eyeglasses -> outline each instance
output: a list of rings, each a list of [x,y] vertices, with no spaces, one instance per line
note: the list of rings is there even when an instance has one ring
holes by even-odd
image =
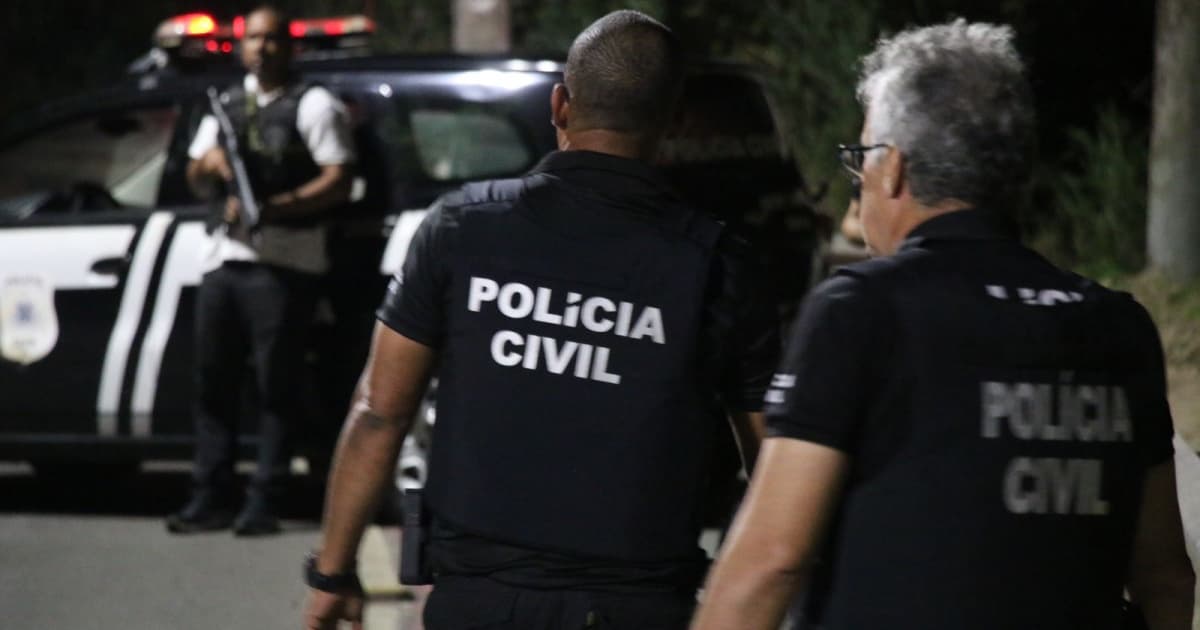
[[[838,144],[838,158],[844,168],[852,175],[853,179],[861,179],[863,166],[866,152],[876,149],[888,147],[892,145],[882,144],[867,145],[855,144],[850,145]]]

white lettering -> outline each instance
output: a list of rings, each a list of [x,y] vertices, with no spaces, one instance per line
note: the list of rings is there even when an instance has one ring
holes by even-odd
[[[514,319],[520,319],[528,316],[532,311],[534,303],[534,296],[531,287],[518,283],[508,283],[500,290],[498,304],[500,312],[507,317]]]
[[[506,352],[503,344],[508,343],[520,347],[523,343],[522,337],[518,333],[506,330],[503,330],[496,333],[493,337],[491,343],[491,354],[493,359],[497,364],[508,367],[512,367],[521,362],[521,354],[517,352]]]
[[[629,336],[633,305],[628,302],[620,302],[618,309],[618,313],[615,334],[624,337]]]
[[[630,335],[630,338],[637,339],[648,336],[657,344],[665,344],[665,334],[662,319],[661,311],[655,307],[647,307],[641,314]]]
[[[1134,437],[1128,402],[1124,389],[1116,386],[1112,391],[1112,406],[1111,413],[1110,440],[1117,441],[1133,442]]]
[[[486,278],[476,277],[472,277],[470,283],[468,309],[473,312],[479,312],[483,302],[495,300],[499,293],[499,285],[493,280]]]
[[[563,320],[563,325],[569,327],[576,327],[578,320],[580,307],[578,305],[582,298],[581,294],[574,292],[567,293],[567,305],[564,311]]]
[[[1044,306],[1051,306],[1062,303],[1067,303],[1071,302],[1070,296],[1065,292],[1057,290],[1044,290],[1039,293],[1038,302]]]
[[[1067,460],[1049,458],[1042,460],[1042,471],[1051,491],[1052,509],[1054,514],[1070,514],[1075,494],[1079,484],[1080,468],[1076,465],[1076,460]]]
[[[614,384],[620,384],[622,378],[618,375],[607,372],[607,367],[609,355],[609,349],[605,347],[597,347],[595,350],[595,356],[592,368],[592,380]]]
[[[1099,439],[1098,433],[1099,423],[1093,423],[1089,424],[1084,422],[1080,397],[1081,388],[1069,385],[1061,385],[1058,389],[1058,416],[1063,425],[1078,427],[1076,433],[1080,441],[1088,441]]]
[[[601,319],[597,317],[597,310],[603,310],[609,313],[616,312],[616,306],[613,301],[603,297],[590,297],[582,304],[582,323],[584,327],[593,332],[601,333],[607,332],[613,328],[614,324],[611,319]]]
[[[1080,292],[1055,289],[1048,289],[1016,288],[1015,291],[1018,297],[1024,304],[1032,306],[1054,306],[1084,301],[1084,297]],[[999,285],[985,285],[984,289],[990,297],[1000,300],[1009,300],[1011,288]]]
[[[557,340],[545,336],[542,341],[542,345],[547,369],[552,373],[557,374],[563,374],[566,370],[577,350],[579,343],[572,341],[566,341],[560,351]]]
[[[529,370],[535,370],[537,367],[542,337],[535,335],[528,335],[526,341],[525,352],[522,363],[522,367]]]
[[[986,438],[998,438],[1000,434],[1000,421],[1008,417],[1011,412],[1010,398],[1008,388],[1004,383],[994,382],[984,382],[981,387],[982,411],[981,417],[982,421],[981,435]]]
[[[783,388],[785,389],[794,387],[796,380],[796,376],[793,374],[778,373],[773,375],[771,386],[777,388]]]
[[[1023,440],[1099,442],[1132,441],[1132,428],[1126,395],[1121,387],[1103,385],[1071,384],[1069,372],[1065,374],[1058,386],[1042,383],[1007,383],[987,381],[980,383],[980,435],[988,439],[1000,438],[1006,426],[1011,437]]]
[[[621,384],[621,375],[609,371],[610,348],[571,341],[563,342],[553,338],[536,335],[523,336],[513,331],[504,330],[496,333],[492,338],[490,346],[492,359],[499,365],[506,367],[520,367],[530,370],[537,370],[541,364],[548,373],[563,375],[571,371],[576,378],[612,384]]]
[[[552,293],[549,288],[539,287],[536,293],[536,297],[534,313],[533,317],[535,321],[556,325],[562,325],[562,316],[549,312],[549,305]]]
[[[575,366],[574,374],[576,378],[587,379],[590,375],[590,370],[592,362],[593,346],[589,344],[580,344],[578,355]]]
[[[1109,505],[1101,496],[1103,466],[1101,460],[1087,459],[1032,458],[1021,457],[1011,461],[1006,471],[1003,486],[1004,501],[1007,509],[1014,514],[1043,514],[1099,516],[1109,513]]]
[[[1037,513],[1043,513],[1045,509],[1045,492],[1031,460],[1027,458],[1016,458],[1010,462],[1005,474],[1004,485],[1004,498],[1005,504],[1009,511],[1016,514]],[[1027,489],[1027,485],[1033,486]]]
[[[1013,403],[1012,412],[1009,417],[1009,423],[1010,429],[1015,436],[1021,439],[1033,439],[1038,428],[1044,426],[1049,421],[1050,409],[1050,391],[1048,386],[1042,385],[1035,386],[1029,383],[1017,383],[1012,391]]]

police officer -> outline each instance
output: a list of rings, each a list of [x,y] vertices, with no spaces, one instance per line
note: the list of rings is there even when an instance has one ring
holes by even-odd
[[[1134,299],[1059,269],[1019,243],[1007,212],[1025,177],[1035,112],[1009,27],[956,21],[884,39],[866,60],[858,94],[867,111],[860,145],[843,147],[844,160],[862,182],[861,215],[866,244],[880,257],[843,268],[813,292],[799,317],[788,352],[768,394],[768,436],[748,496],[710,581],[694,628],[775,629],[792,591],[810,584],[806,623],[823,629],[1117,629],[1125,587],[1154,629],[1190,629],[1194,577],[1185,555],[1173,473],[1171,420],[1165,396],[1163,357],[1154,324]],[[819,551],[825,528],[830,543]]]
[[[351,179],[349,170],[354,157],[344,106],[326,89],[300,81],[290,70],[292,47],[287,18],[277,9],[263,6],[247,15],[240,56],[248,72],[243,82],[221,96],[239,137],[239,144],[261,211],[261,225],[252,227],[241,221],[238,199],[230,194],[224,204],[224,221],[213,232],[197,297],[196,342],[196,445],[193,494],[185,508],[167,518],[168,529],[175,534],[232,527],[238,535],[270,534],[279,530],[275,504],[289,470],[289,432],[299,419],[306,334],[317,295],[318,279],[328,265],[320,213],[347,200]],[[238,417],[243,405],[241,390],[247,353],[252,360],[260,410],[257,470],[242,509],[235,519],[233,489]],[[188,181],[195,190],[212,194],[213,184],[233,179],[227,156],[219,145],[217,121],[210,115],[203,120],[189,149]]]
[[[778,342],[773,304],[755,287],[735,242],[722,234],[721,226],[678,199],[648,162],[682,88],[681,52],[669,29],[638,11],[619,11],[599,19],[579,35],[569,51],[564,84],[554,87],[550,105],[560,147],[521,179],[471,184],[435,205],[414,238],[405,265],[393,281],[381,310],[372,350],[335,457],[325,517],[323,547],[310,567],[307,628],[326,628],[362,613],[351,579],[357,545],[375,499],[391,481],[397,454],[436,359],[439,369],[438,410],[426,496],[433,520],[428,552],[437,581],[425,607],[425,627],[434,630],[499,624],[526,629],[575,627],[684,628],[706,563],[697,545],[698,519],[710,452],[729,411],[747,452],[756,450],[756,423]]]

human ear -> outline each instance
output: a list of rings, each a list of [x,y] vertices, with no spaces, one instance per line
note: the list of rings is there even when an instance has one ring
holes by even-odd
[[[886,155],[883,159],[881,166],[881,181],[884,194],[891,198],[898,198],[902,194],[905,181],[904,156],[897,147],[889,147]]]
[[[554,86],[551,95],[551,111],[552,115],[551,122],[553,126],[560,130],[567,130],[570,114],[570,96],[567,88],[563,83],[559,83]]]

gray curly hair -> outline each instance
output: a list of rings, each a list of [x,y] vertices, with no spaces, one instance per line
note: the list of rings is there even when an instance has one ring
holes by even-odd
[[[952,197],[975,205],[1004,201],[1023,184],[1028,175],[1035,114],[1022,62],[1013,45],[1013,30],[1008,26],[967,22],[960,18],[950,23],[907,30],[879,41],[874,51],[862,59],[862,75],[856,92],[867,113],[866,129],[871,142],[894,145],[904,155],[913,196],[927,206]]]

